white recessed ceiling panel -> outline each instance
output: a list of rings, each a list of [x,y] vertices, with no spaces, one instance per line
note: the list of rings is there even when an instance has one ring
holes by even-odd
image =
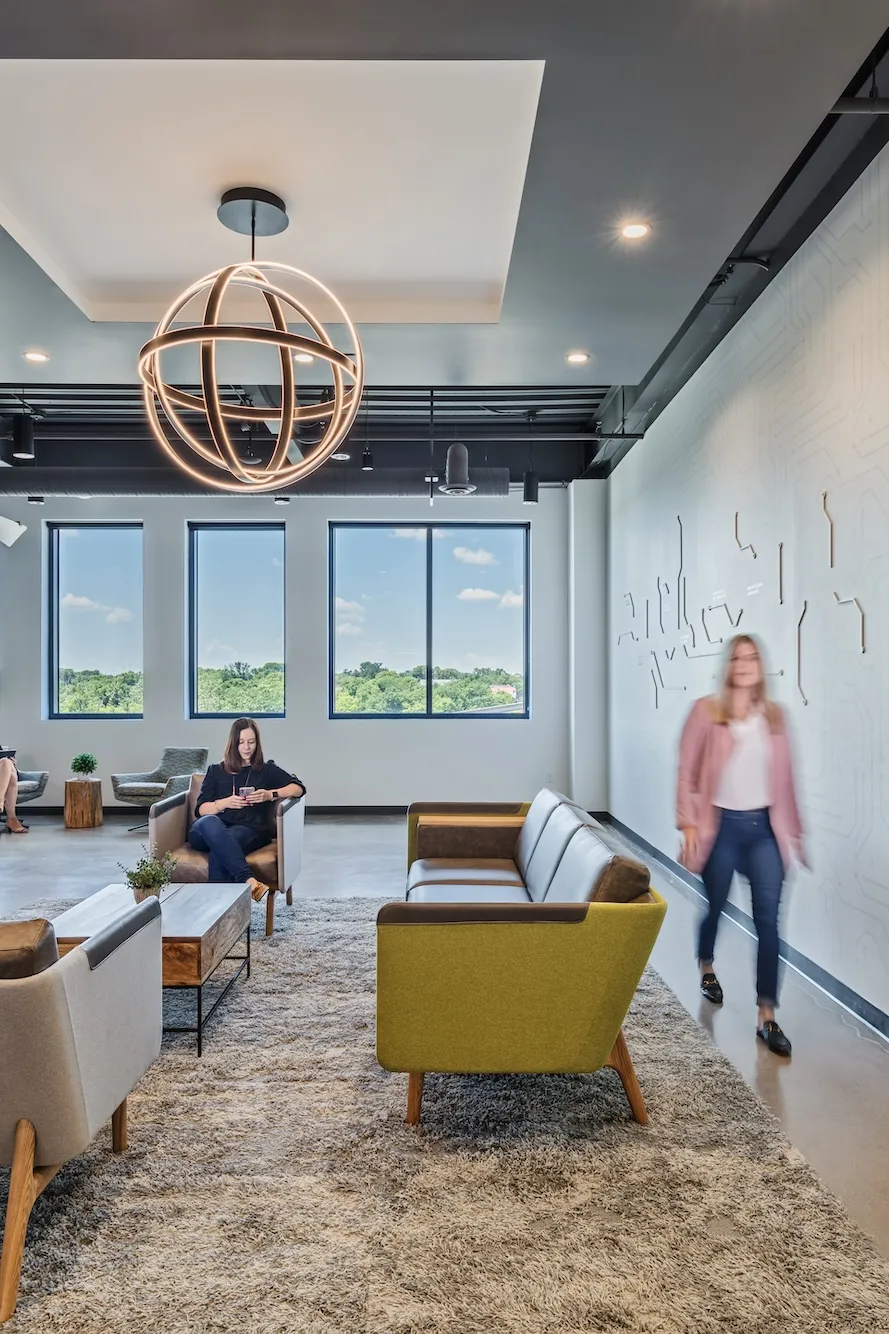
[[[257,185],[283,196],[291,219],[287,232],[257,242],[257,257],[290,263],[316,276],[336,291],[355,320],[364,323],[468,323],[498,320],[514,238],[543,74],[542,61],[107,61],[5,60],[0,91],[0,223],[91,320],[157,322],[173,297],[197,278],[224,264],[249,258],[249,240],[228,232],[215,217],[220,194],[235,185]]]

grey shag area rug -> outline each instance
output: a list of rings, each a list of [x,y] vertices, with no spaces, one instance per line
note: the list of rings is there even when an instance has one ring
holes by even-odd
[[[189,1038],[171,1037],[131,1100],[129,1152],[113,1159],[109,1133],[58,1175],[36,1207],[29,1230],[19,1309],[9,1334],[214,1334],[218,1331],[276,1334],[574,1334],[627,1330],[633,1334],[864,1334],[889,1330],[889,1267],[783,1136],[779,1126],[654,973],[647,973],[625,1028],[652,1119],[646,1130],[633,1124],[616,1075],[608,1070],[589,1077],[428,1077],[421,1132],[403,1124],[406,1078],[381,1071],[374,1061],[374,924],[376,901],[314,899],[278,913],[278,934],[255,940],[253,976],[230,993],[208,1033],[200,1061]],[[0,1202],[4,1207],[9,1173],[1,1173]]]

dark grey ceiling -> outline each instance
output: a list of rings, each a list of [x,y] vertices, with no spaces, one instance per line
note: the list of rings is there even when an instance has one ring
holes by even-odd
[[[490,326],[363,326],[369,384],[418,385],[636,384],[641,381],[886,27],[884,0],[604,0],[462,0],[434,5],[411,0],[332,0],[320,5],[281,0],[158,0],[143,5],[112,0],[33,0],[0,9],[0,53],[7,58],[544,58],[546,70],[501,322]],[[132,382],[137,351],[148,331],[143,325],[91,325],[7,236],[0,237],[0,381]],[[629,211],[653,218],[653,240],[639,249],[615,244],[608,233],[615,218]],[[44,373],[25,368],[20,350],[32,343],[51,344],[54,359]],[[596,359],[579,372],[565,367],[564,352],[575,345],[588,348]]]

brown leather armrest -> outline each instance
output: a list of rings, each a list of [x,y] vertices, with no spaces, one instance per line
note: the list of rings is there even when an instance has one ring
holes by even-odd
[[[486,922],[538,923],[545,922],[576,923],[585,920],[589,906],[585,903],[568,903],[556,904],[536,903],[520,904],[506,903],[429,903],[395,902],[381,908],[377,917],[377,926],[401,924],[457,924]]]

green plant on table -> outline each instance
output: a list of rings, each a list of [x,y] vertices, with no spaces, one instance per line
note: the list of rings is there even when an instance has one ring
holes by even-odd
[[[129,869],[121,863],[117,863],[125,874],[126,880],[131,889],[138,895],[157,895],[164,886],[169,883],[177,860],[167,851],[159,857],[152,856],[143,845],[143,855],[138,859],[134,868]]]
[[[83,752],[74,756],[71,762],[71,769],[73,773],[87,777],[94,773],[98,766],[98,762],[95,756],[88,752]]]

